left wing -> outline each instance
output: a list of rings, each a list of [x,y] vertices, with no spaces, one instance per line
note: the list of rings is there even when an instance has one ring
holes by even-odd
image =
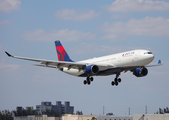
[[[136,68],[149,67],[161,66],[162,64],[160,59],[157,64],[148,65],[144,66],[131,66],[121,67],[121,71],[125,71],[125,72],[129,71],[133,72]]]
[[[162,64],[160,59],[158,62],[158,64],[152,65],[148,65],[145,67],[150,67],[159,66],[163,65]]]
[[[137,68],[151,67],[159,66],[163,65],[162,64],[160,59],[157,64],[150,65],[144,66],[132,66],[118,67],[113,67],[111,70],[111,72],[116,73],[118,73],[130,71],[132,72]]]

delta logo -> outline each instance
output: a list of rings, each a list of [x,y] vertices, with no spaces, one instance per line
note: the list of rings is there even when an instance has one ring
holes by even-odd
[[[122,57],[130,56],[134,54],[134,52],[129,52],[122,54]]]

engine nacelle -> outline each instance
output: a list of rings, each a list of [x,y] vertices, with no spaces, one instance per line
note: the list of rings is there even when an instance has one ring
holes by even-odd
[[[96,65],[90,65],[85,68],[85,73],[90,74],[88,75],[97,74],[99,71],[99,67]]]
[[[147,68],[143,67],[139,68],[136,68],[133,73],[136,77],[143,77],[147,75],[148,73],[148,72]]]

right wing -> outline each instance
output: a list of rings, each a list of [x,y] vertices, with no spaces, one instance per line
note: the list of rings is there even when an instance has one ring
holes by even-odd
[[[7,52],[5,50],[5,52],[9,57],[13,57],[14,58],[26,60],[38,62],[41,62],[41,64],[34,65],[37,66],[45,67],[54,68],[60,68],[67,67],[69,69],[73,68],[76,69],[83,70],[87,67],[86,66],[90,65],[90,63],[74,62],[60,61],[49,60],[41,59],[30,58],[17,56],[13,56]],[[114,67],[112,65],[102,64],[98,64],[96,65],[100,68],[102,68],[106,69]]]
[[[83,63],[82,65],[82,63],[72,62],[58,61],[50,60],[40,59],[30,58],[17,56],[13,56],[7,52],[5,51],[6,54],[10,57],[17,58],[18,59],[29,60],[30,61],[41,62],[40,66],[39,64],[35,66],[49,67],[54,68],[60,68],[65,67],[72,68],[76,68],[80,69],[81,67],[81,69],[87,66]]]

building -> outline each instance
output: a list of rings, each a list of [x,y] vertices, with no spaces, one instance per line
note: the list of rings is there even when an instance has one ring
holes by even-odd
[[[62,116],[62,120],[169,120],[169,114],[134,114],[133,117],[129,116],[104,116],[88,115],[80,115],[64,114],[66,115]],[[58,117],[49,117],[46,115],[30,115],[28,116],[14,117],[14,120],[60,120],[60,118]]]
[[[169,113],[164,113],[166,114],[134,114],[133,116],[133,120],[169,120]]]
[[[38,116],[32,115],[28,115],[28,116],[14,117],[14,119],[12,120],[60,120],[59,117],[49,117],[46,115],[36,115]]]
[[[68,101],[66,101],[64,105],[60,103],[62,102],[60,101],[56,101],[56,105],[52,105],[51,102],[41,102],[41,105],[36,105],[36,111],[40,114],[42,114],[43,111],[46,111],[46,109],[57,111],[60,113],[65,114],[74,113],[74,106],[70,106],[70,102]]]
[[[133,117],[129,116],[116,116],[110,115],[112,116],[97,116],[97,120],[133,120]]]
[[[17,112],[18,111],[20,111],[24,110],[24,108],[20,106],[16,107]]]
[[[14,120],[60,120],[60,118],[58,117],[49,117],[46,115],[35,115],[37,116],[33,115],[30,115],[26,116],[14,117]],[[65,116],[62,116],[62,120],[98,120],[96,118],[98,117],[95,115],[77,115],[65,114]],[[95,119],[92,119],[93,118]]]
[[[66,115],[62,116],[62,120],[93,120],[97,120],[97,116],[95,115],[76,115],[68,114],[64,114]],[[93,118],[94,118],[95,119],[93,119]]]
[[[26,110],[33,110],[33,106],[31,107],[26,107]]]

